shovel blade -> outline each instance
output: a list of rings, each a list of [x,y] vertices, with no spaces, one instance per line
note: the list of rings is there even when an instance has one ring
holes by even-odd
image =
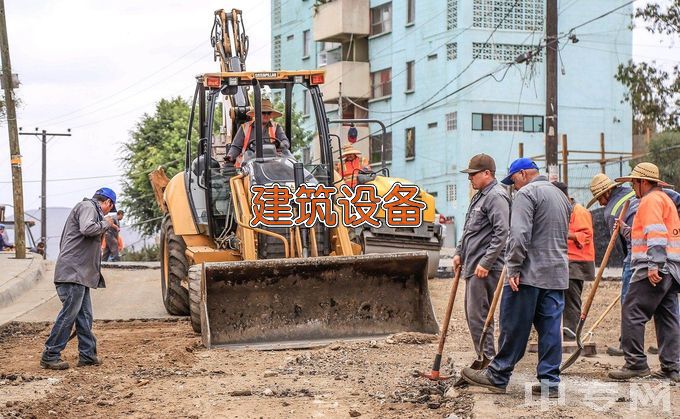
[[[481,359],[479,358],[474,361],[470,366],[471,369],[477,370],[481,370],[487,367],[491,363],[491,359],[483,355]],[[461,377],[455,384],[454,382],[454,387],[461,387],[467,385],[467,382]]]

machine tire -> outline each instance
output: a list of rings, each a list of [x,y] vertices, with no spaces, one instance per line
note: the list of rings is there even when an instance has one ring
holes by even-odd
[[[193,331],[199,334],[201,333],[200,302],[201,272],[201,266],[197,265],[194,265],[190,267],[188,274],[190,309],[190,318]]]
[[[161,245],[161,281],[163,302],[167,312],[172,315],[176,315],[185,316],[189,314],[189,299],[188,290],[182,286],[182,282],[187,278],[189,265],[185,253],[186,249],[186,245],[182,237],[175,234],[170,216],[167,213],[162,221],[160,247]]]

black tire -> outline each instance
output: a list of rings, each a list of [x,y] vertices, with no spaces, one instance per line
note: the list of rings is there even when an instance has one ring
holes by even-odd
[[[201,266],[197,265],[194,265],[190,267],[188,275],[189,285],[190,314],[191,324],[193,331],[199,334],[201,333],[200,303],[200,294]]]
[[[189,299],[188,290],[182,286],[182,282],[187,278],[189,265],[185,253],[186,249],[186,245],[181,236],[175,235],[171,219],[167,213],[162,221],[161,232],[160,248],[161,258],[161,281],[163,302],[167,312],[172,315],[178,315],[185,316],[189,314]]]

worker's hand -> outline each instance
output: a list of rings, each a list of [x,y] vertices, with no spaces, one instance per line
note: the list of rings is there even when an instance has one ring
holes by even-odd
[[[478,264],[476,268],[474,273],[476,277],[481,278],[485,278],[488,276],[489,270],[484,268],[481,264]]]
[[[116,231],[119,231],[119,228],[115,223],[112,217],[107,216],[105,218],[108,223],[110,228]]]
[[[460,255],[455,255],[453,258],[453,267],[454,271],[460,267],[461,265],[461,259]]]
[[[663,279],[661,275],[659,275],[658,269],[648,269],[648,278],[650,282],[653,286],[656,286]]]
[[[517,276],[510,277],[508,278],[508,282],[512,290],[512,291],[516,292],[519,291],[520,279],[519,273]]]

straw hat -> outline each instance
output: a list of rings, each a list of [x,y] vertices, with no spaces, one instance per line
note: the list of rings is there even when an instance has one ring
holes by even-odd
[[[269,112],[272,114],[271,118],[277,118],[283,115],[282,114],[282,113],[273,108],[271,101],[268,99],[262,99],[261,102],[261,112],[264,113]],[[253,110],[247,112],[247,115],[251,116],[251,118],[254,114],[254,104],[253,106]]]
[[[615,179],[618,182],[628,182],[634,179],[648,180],[649,181],[658,183],[659,186],[665,187],[669,187],[673,186],[665,182],[660,179],[660,173],[658,167],[652,163],[647,162],[643,162],[635,166],[635,167],[628,176]]]
[[[351,145],[350,146],[349,144],[344,146],[342,150],[342,154],[343,158],[350,155],[361,155],[362,153]]]
[[[608,191],[617,187],[621,185],[621,183],[617,183],[611,180],[606,174],[599,173],[593,177],[590,184],[590,190],[593,196],[586,206],[586,208],[590,208],[597,201],[599,197],[603,195]]]

